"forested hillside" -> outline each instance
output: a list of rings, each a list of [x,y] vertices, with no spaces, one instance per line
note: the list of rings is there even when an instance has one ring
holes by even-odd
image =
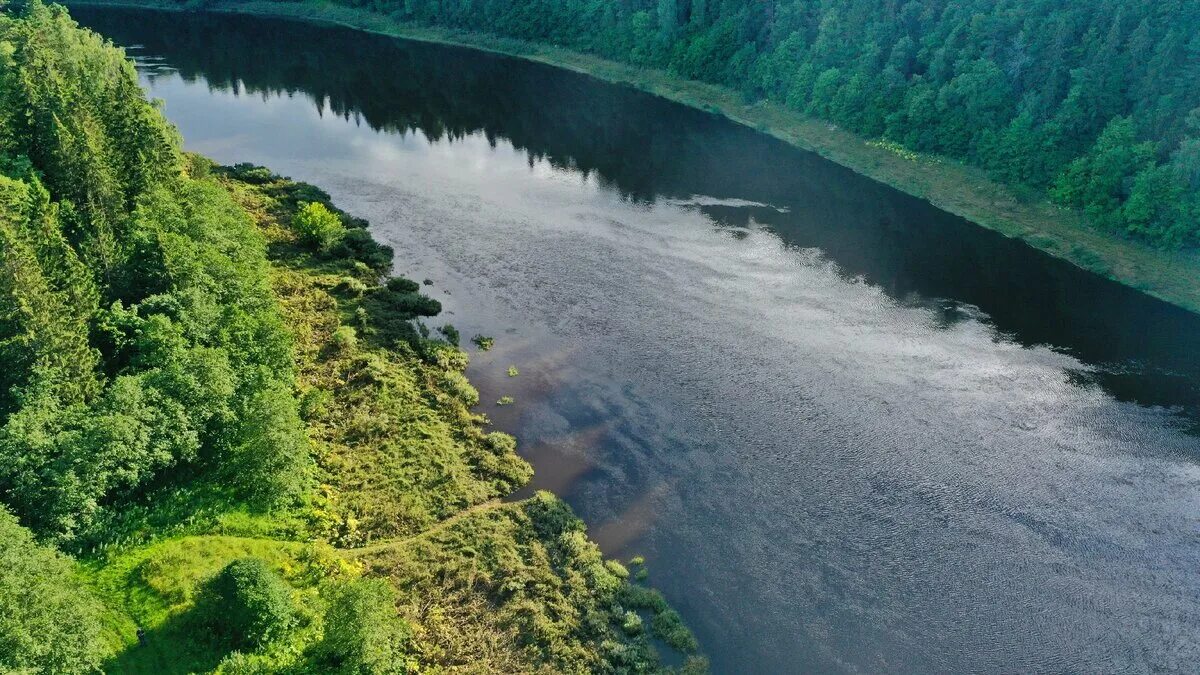
[[[320,672],[400,673],[471,667],[479,672],[640,672],[662,670],[651,634],[687,654],[696,651],[695,640],[658,593],[627,581],[627,569],[603,558],[566,505],[545,492],[524,502],[500,502],[531,475],[510,436],[486,431],[486,418],[469,411],[479,398],[462,374],[469,357],[453,343],[432,339],[418,318],[436,315],[441,307],[403,277],[388,278],[393,253],[373,241],[363,222],[335,209],[324,192],[251,166],[222,169],[181,151],[178,136],[144,95],[124,54],[73,23],[62,8],[36,3],[0,14],[0,364],[0,671],[28,673]]]
[[[987,169],[998,180],[1044,192],[1063,205],[1081,208],[1098,227],[1165,247],[1195,246],[1200,240],[1200,4],[1184,1],[932,0],[521,0],[486,2],[467,0],[338,0],[392,16],[395,20],[484,32],[555,44],[734,88],[750,99],[768,99],[870,137],[883,138],[909,149],[952,157]]]

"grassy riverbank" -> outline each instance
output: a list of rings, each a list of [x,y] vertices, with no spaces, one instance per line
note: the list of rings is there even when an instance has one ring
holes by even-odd
[[[689,654],[697,649],[692,636],[658,593],[629,581],[624,566],[604,559],[568,506],[547,492],[517,503],[499,501],[532,475],[510,436],[486,431],[486,418],[469,410],[479,397],[461,374],[469,356],[453,345],[423,340],[389,314],[403,292],[383,302],[384,295],[412,282],[376,286],[374,273],[361,260],[384,251],[359,243],[357,257],[313,252],[291,225],[300,206],[313,198],[347,221],[320,190],[249,167],[214,171],[215,179],[257,223],[269,250],[271,285],[293,344],[297,391],[316,462],[318,489],[302,509],[257,515],[221,501],[191,515],[188,524],[164,530],[148,518],[130,542],[84,562],[85,577],[110,613],[108,623],[116,653],[105,669],[119,673],[250,672],[342,672],[321,657],[339,587],[365,579],[388,579],[395,590],[402,634],[391,667],[360,672],[435,672],[469,666],[472,672],[583,672],[624,668],[639,672],[658,669],[652,635]],[[280,576],[292,593],[300,621],[287,637],[252,653],[231,656],[227,644],[197,636],[197,605],[208,579],[233,560],[259,559]],[[627,630],[628,613],[647,616],[645,630]],[[133,641],[136,626],[146,630],[146,645]],[[701,672],[704,662],[693,659],[686,669]]]
[[[0,354],[0,585],[0,673],[335,673],[373,675],[425,672],[693,672],[705,670],[695,639],[660,594],[637,582],[645,572],[605,558],[566,504],[548,492],[505,502],[533,474],[511,436],[490,430],[487,418],[473,410],[479,396],[463,374],[470,358],[454,338],[438,339],[422,322],[442,312],[417,281],[392,275],[393,250],[374,241],[365,222],[338,210],[323,191],[248,165],[224,168],[182,151],[178,134],[139,88],[133,65],[99,36],[77,27],[63,7],[33,1],[0,16]]]
[[[494,36],[402,24],[380,14],[322,2],[277,2],[270,0],[224,0],[184,5],[166,0],[78,0],[69,4],[118,6],[239,13],[290,18],[337,25],[412,40],[458,45],[514,56],[561,67],[612,82],[626,84],[683,104],[715,112],[800,148],[814,152],[866,176],[926,200],[943,209],[1032,246],[1088,270],[1190,310],[1200,313],[1200,251],[1163,251],[1139,242],[1118,238],[1089,226],[1081,213],[1055,205],[1036,193],[1024,194],[989,179],[982,170],[947,159],[916,154],[872,141],[768,102],[746,103],[741,95],[723,87],[679,79],[662,71],[640,68],[560,48]]]

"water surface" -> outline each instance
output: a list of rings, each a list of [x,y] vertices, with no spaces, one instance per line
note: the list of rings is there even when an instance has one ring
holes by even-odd
[[[709,114],[549,67],[463,50],[401,42],[342,30],[260,19],[79,9],[76,16],[130,49],[145,83],[194,149],[226,163],[250,161],[327,188],[339,205],[372,221],[375,236],[397,248],[397,272],[435,282],[429,289],[464,336],[496,335],[494,351],[474,354],[471,371],[496,426],[516,433],[538,473],[534,483],[566,496],[610,555],[645,554],[653,579],[695,629],[717,672],[1186,671],[1200,663],[1200,437],[1200,318],[1091,275],[803,152]],[[506,393],[517,405],[493,406]]]

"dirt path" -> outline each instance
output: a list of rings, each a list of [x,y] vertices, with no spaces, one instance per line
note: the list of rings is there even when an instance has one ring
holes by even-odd
[[[436,533],[444,530],[465,518],[486,511],[502,507],[506,505],[503,501],[497,499],[481,503],[463,510],[425,530],[402,538],[383,540],[361,548],[339,549],[338,553],[344,557],[355,558],[405,546],[413,541]]]

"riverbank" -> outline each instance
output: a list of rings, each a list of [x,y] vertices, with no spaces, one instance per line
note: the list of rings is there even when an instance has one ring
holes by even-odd
[[[421,671],[447,669],[470,663],[482,672],[579,672],[635,666],[639,671],[701,673],[707,668],[693,636],[659,593],[630,576],[645,568],[605,559],[565,502],[545,491],[523,500],[501,500],[530,478],[531,468],[516,455],[514,438],[487,430],[487,418],[473,411],[479,395],[462,374],[469,357],[459,346],[419,339],[395,309],[416,294],[417,283],[398,278],[381,287],[362,259],[382,264],[391,252],[351,229],[340,248],[317,254],[299,238],[293,225],[302,206],[314,200],[344,221],[362,223],[338,210],[320,189],[277,176],[260,167],[206,168],[260,230],[269,253],[271,289],[293,343],[297,390],[320,485],[301,510],[259,514],[226,505],[209,514],[198,509],[185,527],[141,529],[146,540],[83,559],[84,576],[106,607],[114,655],[105,668],[120,673],[241,672],[237,666],[272,672],[328,669],[321,650],[335,587],[361,579],[386,578],[395,588],[395,603],[404,632],[403,647],[365,673],[392,673],[397,662]],[[206,581],[232,561],[249,557],[263,561],[284,580],[305,619],[279,643],[234,657],[222,642],[196,637],[197,600]],[[685,664],[680,671],[663,666],[661,656]],[[140,627],[144,643],[132,640]]]
[[[271,16],[340,26],[403,39],[466,47],[539,62],[636,88],[679,103],[718,114],[823,157],[971,221],[1092,272],[1200,314],[1200,251],[1166,251],[1106,234],[1089,226],[1081,213],[1053,204],[1039,195],[1024,194],[989,179],[983,171],[951,160],[899,151],[890,145],[872,141],[768,102],[746,103],[738,93],[715,85],[680,80],[662,71],[640,68],[561,48],[494,36],[403,24],[380,14],[321,2],[279,2],[272,0],[218,0],[186,6],[164,0],[73,0],[69,5],[97,5],[187,11],[203,11]]]

